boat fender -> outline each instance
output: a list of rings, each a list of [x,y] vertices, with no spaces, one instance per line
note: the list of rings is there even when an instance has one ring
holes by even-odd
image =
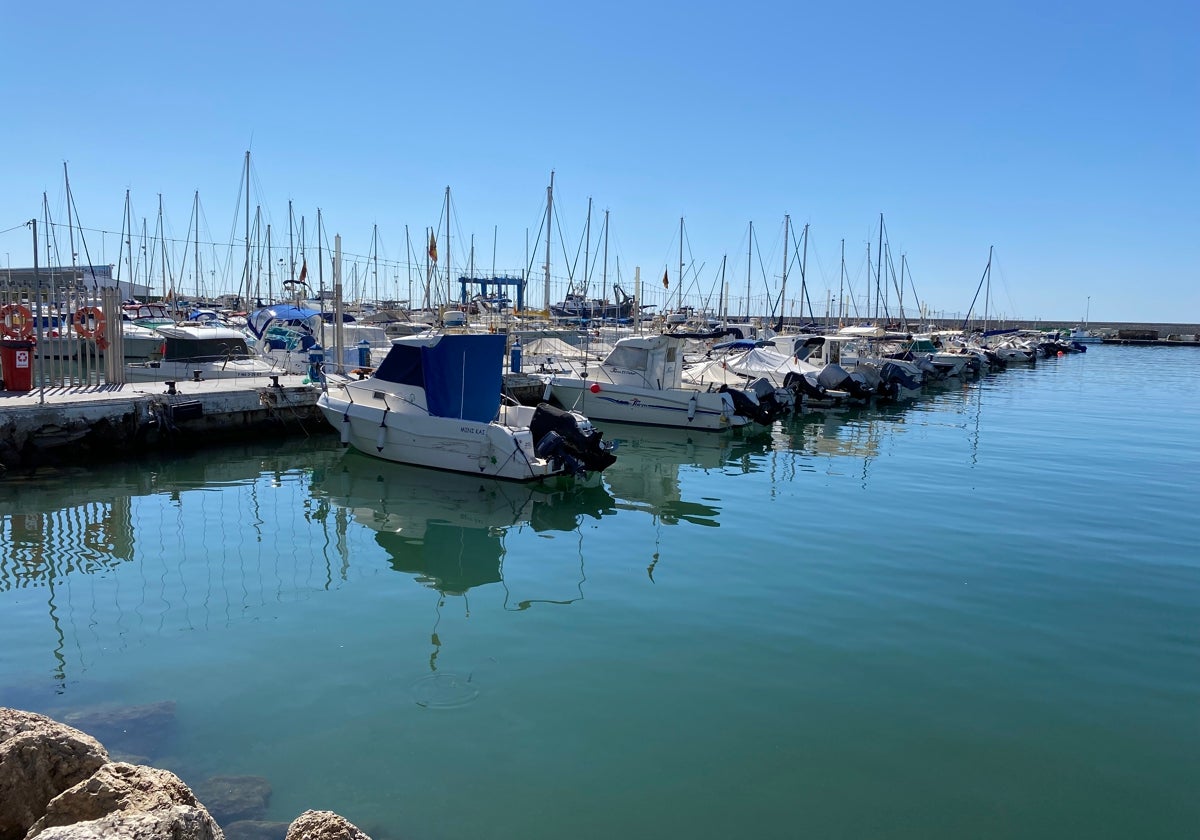
[[[695,416],[697,408],[697,394],[693,393],[688,403],[688,419],[690,423],[693,420]]]
[[[552,390],[552,380],[548,379],[545,386],[542,399],[546,402],[550,401]]]
[[[387,430],[386,423],[386,419],[389,411],[386,408],[377,431],[376,447],[378,451],[382,452],[386,442],[386,434]]]
[[[350,440],[350,419],[347,411],[343,416],[340,428],[340,441],[342,445],[348,445]]]
[[[588,389],[592,394],[598,394],[601,390],[601,386],[597,383],[592,383]]]

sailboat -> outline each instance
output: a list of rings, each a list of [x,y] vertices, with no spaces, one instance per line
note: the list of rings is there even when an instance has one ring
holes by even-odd
[[[1102,336],[1097,335],[1089,331],[1088,326],[1088,321],[1090,313],[1090,296],[1088,296],[1085,310],[1085,314],[1082,323],[1074,328],[1067,337],[1068,341],[1084,344],[1095,343],[1101,343],[1103,340]]]

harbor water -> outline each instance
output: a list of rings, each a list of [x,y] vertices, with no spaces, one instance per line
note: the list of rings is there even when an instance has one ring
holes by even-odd
[[[6,477],[0,483],[0,704],[67,718],[83,710],[174,701],[171,724],[133,743],[102,737],[109,749],[171,770],[193,786],[214,775],[263,776],[273,789],[265,820],[289,821],[307,808],[336,810],[379,840],[387,838],[1063,838],[1180,838],[1200,835],[1200,447],[1200,381],[1191,349],[1101,347],[939,389],[899,406],[805,415],[748,438],[604,425],[619,462],[587,487],[500,484],[395,465],[343,450],[334,435]]]

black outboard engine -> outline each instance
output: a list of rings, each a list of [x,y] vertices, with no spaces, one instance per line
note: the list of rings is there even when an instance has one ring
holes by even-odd
[[[817,400],[827,400],[832,399],[825,388],[808,376],[794,371],[790,371],[785,375],[784,386],[796,393]]]
[[[887,396],[894,399],[898,396],[900,387],[910,390],[918,390],[922,385],[903,368],[890,362],[885,362],[880,371],[881,388],[884,388]]]
[[[781,418],[793,412],[795,405],[795,395],[790,389],[778,388],[765,377],[761,377],[748,383],[746,390],[753,394],[765,411],[771,414],[773,420]]]
[[[577,475],[587,472],[600,472],[616,462],[610,447],[602,442],[603,433],[593,427],[587,419],[577,413],[563,410],[544,402],[537,406],[530,425],[537,456],[555,461],[555,467]]]
[[[818,377],[819,384],[828,389],[847,391],[852,397],[862,400],[868,400],[872,395],[871,390],[858,380],[854,378],[843,368],[833,363],[824,366]]]
[[[729,394],[733,402],[735,415],[744,417],[762,425],[771,425],[776,419],[772,412],[759,403],[754,395],[742,389],[725,385],[721,385],[717,392]]]

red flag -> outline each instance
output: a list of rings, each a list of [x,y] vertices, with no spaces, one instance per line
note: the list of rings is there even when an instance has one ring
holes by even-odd
[[[438,261],[436,236],[431,230],[428,251],[429,258],[434,262]]]
[[[668,273],[665,268],[663,279],[663,287],[669,289],[669,282]]]
[[[305,259],[302,263],[302,268],[299,277],[299,283],[304,284],[306,279],[307,273],[307,264]]]

